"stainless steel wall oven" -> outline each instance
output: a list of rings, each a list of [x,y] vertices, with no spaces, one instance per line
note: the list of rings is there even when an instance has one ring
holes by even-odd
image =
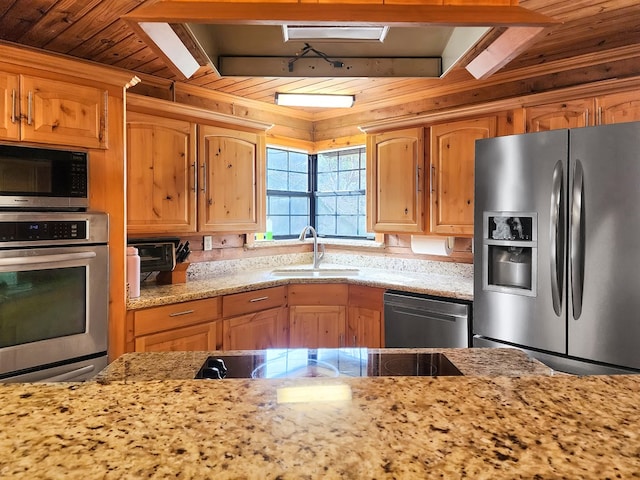
[[[0,213],[0,382],[19,381],[42,381],[83,380],[90,377],[107,365],[109,271],[108,266],[108,217],[105,213],[82,212],[37,212],[13,211]]]

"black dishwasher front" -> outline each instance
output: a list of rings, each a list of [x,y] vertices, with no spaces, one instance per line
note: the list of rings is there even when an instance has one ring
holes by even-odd
[[[447,348],[470,347],[470,329],[469,320],[471,303],[464,301],[411,293],[392,291],[386,291],[384,298],[385,348]]]

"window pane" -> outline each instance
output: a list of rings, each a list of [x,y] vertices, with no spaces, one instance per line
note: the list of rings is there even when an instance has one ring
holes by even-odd
[[[339,170],[346,170],[359,169],[359,160],[360,156],[358,152],[353,153],[349,153],[340,155],[339,160]]]
[[[329,154],[323,154],[319,153],[317,157],[317,170],[320,174],[320,172],[327,172],[337,170],[337,160],[335,155]]]
[[[308,197],[291,197],[291,208],[290,213],[293,215],[306,215],[308,219],[310,211],[310,201]]]
[[[288,172],[279,170],[274,170],[268,169],[267,174],[267,189],[272,190],[280,190],[285,191],[287,190],[288,176]]]
[[[289,176],[289,190],[299,192],[308,192],[308,175],[305,173],[295,173],[291,172]]]
[[[309,164],[308,155],[303,153],[295,152],[290,152],[289,161],[289,167],[290,171],[308,174],[308,168]]]
[[[289,226],[289,216],[271,215],[269,217],[272,222],[272,230],[274,236],[286,236],[290,235]]]
[[[337,210],[340,216],[349,215],[358,215],[358,197],[354,196],[338,196],[337,199]]]
[[[338,190],[343,191],[355,191],[360,190],[360,172],[357,170],[351,170],[347,171],[343,171],[339,172],[338,183]]]
[[[357,225],[358,227],[358,217],[355,215],[341,215],[338,217],[337,228],[337,234],[343,236],[356,236],[358,233]]]
[[[287,151],[271,148],[267,148],[267,159],[269,169],[275,169],[287,171],[288,167],[288,153]]]
[[[332,192],[337,190],[337,185],[336,176],[335,172],[331,172],[327,173],[317,173],[317,191],[322,192]]]
[[[320,235],[329,235],[333,236],[337,235],[336,230],[336,217],[332,215],[328,216],[324,215],[325,216],[316,216],[317,229]]]
[[[333,215],[337,213],[336,206],[336,197],[330,196],[329,197],[325,196],[317,197],[317,201],[316,210],[318,215],[326,215],[330,214]]]
[[[292,235],[299,235],[303,228],[309,224],[309,216],[290,216],[291,232]]]
[[[288,215],[290,211],[289,206],[289,197],[274,196],[270,196],[268,200],[268,204],[267,215],[271,217],[275,215]]]

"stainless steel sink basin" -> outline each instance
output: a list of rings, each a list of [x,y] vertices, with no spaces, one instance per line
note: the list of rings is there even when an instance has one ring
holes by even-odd
[[[300,277],[337,277],[358,275],[360,269],[347,267],[320,267],[315,270],[312,266],[308,266],[286,267],[272,270],[270,274],[277,276]]]

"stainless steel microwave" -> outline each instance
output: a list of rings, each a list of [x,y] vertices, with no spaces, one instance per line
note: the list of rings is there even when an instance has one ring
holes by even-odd
[[[0,208],[51,209],[60,209],[79,210],[88,208],[88,152],[52,149],[0,144]]]

